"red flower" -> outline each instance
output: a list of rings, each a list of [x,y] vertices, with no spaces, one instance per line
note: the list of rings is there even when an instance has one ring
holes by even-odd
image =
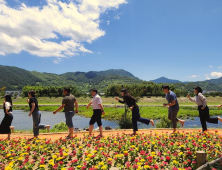
[[[158,169],[160,168],[156,165],[154,165],[154,169]]]
[[[59,164],[62,165],[64,163],[61,161],[59,161]]]
[[[166,156],[166,160],[169,161],[172,159],[168,156]]]

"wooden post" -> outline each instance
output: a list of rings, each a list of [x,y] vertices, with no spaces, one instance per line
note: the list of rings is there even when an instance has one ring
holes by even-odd
[[[206,163],[206,153],[203,151],[197,151],[196,154],[197,168],[198,168]]]
[[[14,126],[10,126],[10,128],[12,132],[13,134],[14,132]]]

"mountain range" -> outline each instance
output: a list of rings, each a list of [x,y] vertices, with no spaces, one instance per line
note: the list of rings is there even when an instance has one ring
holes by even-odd
[[[28,71],[24,69],[19,68],[10,66],[4,66],[0,65],[0,88],[5,86],[7,90],[21,90],[25,86],[43,86],[74,85],[82,91],[88,91],[89,88],[95,87],[101,89],[105,89],[108,85],[115,84],[133,84],[145,82],[145,81],[139,79],[129,72],[122,69],[112,69],[104,71],[77,72],[68,72],[63,74],[43,73],[35,71]],[[203,81],[193,82],[182,82],[178,80],[173,80],[165,77],[161,77],[157,79],[151,81],[155,83],[172,84],[177,88],[185,90],[191,90],[195,86],[199,85],[203,87],[203,89],[209,90],[222,91],[222,78]]]

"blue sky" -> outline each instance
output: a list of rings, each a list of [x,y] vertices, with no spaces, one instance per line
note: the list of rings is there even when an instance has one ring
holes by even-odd
[[[110,69],[125,69],[141,79],[146,80],[152,80],[164,76],[168,78],[184,81],[196,81],[222,77],[222,8],[222,0],[188,0],[184,1],[172,0],[106,0],[111,3],[104,4],[102,0],[95,0],[96,4],[90,4],[88,0],[74,1],[38,0],[32,1],[24,0],[0,0],[0,7],[3,6],[3,12],[0,13],[0,20],[6,22],[0,22],[0,33],[4,40],[0,40],[0,65],[6,65],[15,66],[29,70],[34,70],[42,72],[48,72],[60,74],[66,72],[85,71],[98,71]]]

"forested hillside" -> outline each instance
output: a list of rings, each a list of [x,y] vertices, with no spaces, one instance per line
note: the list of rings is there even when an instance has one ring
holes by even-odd
[[[113,70],[115,69],[110,70],[97,72],[93,71],[87,72],[70,72],[59,75],[50,73],[42,73],[34,71],[29,71],[15,67],[5,66],[0,66],[0,87],[6,87],[6,90],[21,90],[25,86],[60,86],[69,85],[77,87],[81,92],[88,91],[90,88],[95,87],[104,90],[108,85],[113,84],[124,84],[139,83],[142,81],[130,73],[124,70]]]

